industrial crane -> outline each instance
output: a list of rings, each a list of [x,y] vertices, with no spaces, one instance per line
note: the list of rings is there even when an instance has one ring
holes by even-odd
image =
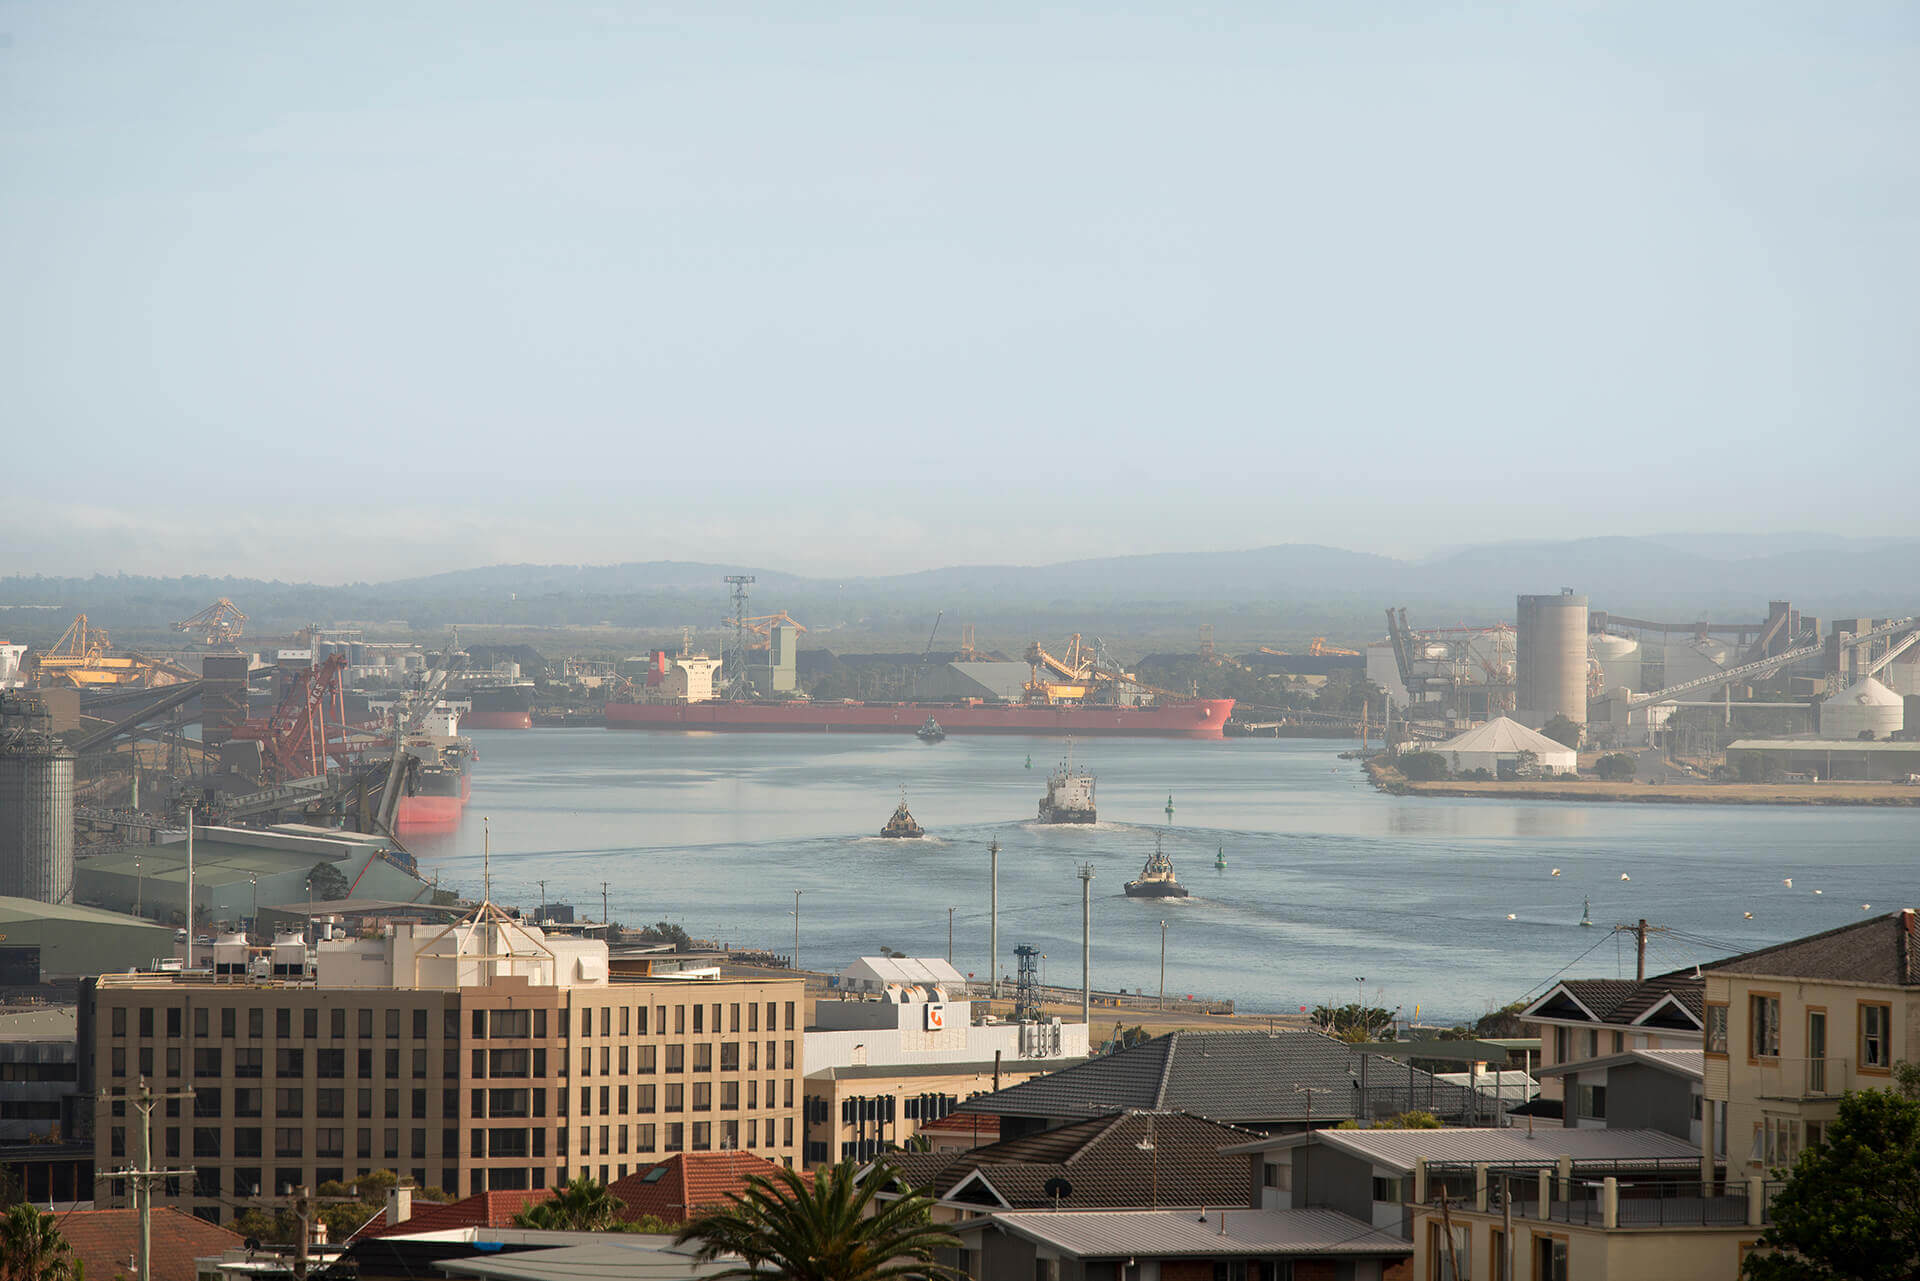
[[[242,635],[243,626],[249,619],[231,600],[223,597],[194,615],[173,624],[174,630],[186,633],[198,633],[204,636],[205,643],[210,646],[227,646]]]
[[[37,661],[43,682],[89,689],[119,686],[129,687],[167,685],[179,680],[197,679],[193,673],[174,664],[136,653],[108,654],[114,645],[106,629],[91,626],[87,615],[79,613],[54,645],[40,655]]]
[[[804,634],[809,629],[784,611],[771,615],[746,618],[741,621],[744,630],[760,638],[748,644],[750,650],[769,649],[771,642],[771,631],[777,625],[787,625]]]

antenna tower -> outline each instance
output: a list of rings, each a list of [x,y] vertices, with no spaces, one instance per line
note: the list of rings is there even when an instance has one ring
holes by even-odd
[[[1018,959],[1016,994],[1013,1017],[1016,1022],[1038,1021],[1041,1017],[1042,1006],[1038,974],[1038,959],[1040,954],[1037,949],[1027,945],[1019,945],[1014,950]]]
[[[731,590],[732,613],[729,623],[731,634],[723,659],[723,672],[725,676],[727,697],[738,697],[745,691],[747,679],[748,649],[746,620],[748,616],[748,587],[757,580],[754,575],[728,575],[725,579]]]

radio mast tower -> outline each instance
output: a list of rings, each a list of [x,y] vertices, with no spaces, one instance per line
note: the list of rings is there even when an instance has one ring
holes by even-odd
[[[732,614],[729,622],[732,632],[723,657],[723,670],[726,682],[726,697],[731,698],[739,697],[746,689],[748,648],[746,619],[748,615],[748,586],[757,581],[754,575],[728,575],[725,579],[731,590]]]

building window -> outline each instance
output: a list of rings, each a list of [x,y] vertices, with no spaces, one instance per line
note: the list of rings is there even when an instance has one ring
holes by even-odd
[[[302,1034],[304,1039],[318,1039],[318,1008],[308,1008],[302,1011]]]
[[[222,1051],[217,1048],[196,1048],[193,1053],[194,1063],[194,1076],[199,1077],[220,1077],[222,1073]]]
[[[277,1088],[275,1113],[276,1117],[302,1117],[304,1113],[304,1092],[297,1088]]]
[[[704,1043],[693,1046],[694,1055],[693,1064],[693,1072],[711,1072],[713,1065],[713,1045]],[[695,1007],[697,1012],[700,1007]]]
[[[1751,1023],[1750,1058],[1777,1058],[1780,1052],[1779,999],[1776,995],[1750,995],[1750,1017]]]
[[[275,1155],[281,1157],[298,1157],[303,1155],[303,1131],[295,1127],[282,1127],[275,1130]]]
[[[1887,1071],[1891,1068],[1890,1047],[1890,1005],[1882,1003],[1861,1003],[1859,1007],[1859,1064],[1863,1071]]]
[[[304,1076],[304,1051],[300,1049],[276,1049],[276,1076],[283,1078],[298,1078]]]
[[[1606,1086],[1581,1084],[1577,1088],[1577,1117],[1584,1119],[1604,1120],[1606,1116]]]
[[[342,1040],[346,1038],[346,1015],[347,1011],[343,1008],[336,1007],[330,1011],[329,1022],[329,1030],[331,1039]]]
[[[1704,1009],[1705,1017],[1704,1048],[1707,1053],[1725,1055],[1728,1051],[1728,1007],[1724,1004],[1707,1004]]]

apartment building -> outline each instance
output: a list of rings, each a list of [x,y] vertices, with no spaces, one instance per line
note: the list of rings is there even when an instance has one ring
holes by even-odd
[[[804,1068],[798,980],[620,979],[610,975],[605,942],[549,936],[486,905],[453,927],[397,923],[379,937],[276,942],[269,974],[237,935],[216,944],[213,970],[102,976],[83,993],[98,1087],[94,1156],[101,1171],[127,1167],[139,1157],[138,1112],[119,1098],[143,1081],[170,1097],[153,1109],[150,1155],[161,1167],[192,1171],[161,1186],[161,1198],[214,1221],[228,1219],[251,1198],[388,1168],[453,1194],[548,1187],[580,1174],[609,1182],[672,1153],[740,1149],[791,1165],[799,1159],[798,1113]],[[102,1180],[102,1195],[125,1198],[124,1186]]]
[[[1849,1090],[1892,1088],[1895,1064],[1920,1061],[1920,925],[1912,908],[1871,917],[1843,927],[1705,966],[1704,1091],[1712,1121],[1702,1139],[1702,1167],[1724,1164],[1731,1178],[1790,1166],[1802,1149],[1816,1145],[1837,1113],[1840,1096]]]

